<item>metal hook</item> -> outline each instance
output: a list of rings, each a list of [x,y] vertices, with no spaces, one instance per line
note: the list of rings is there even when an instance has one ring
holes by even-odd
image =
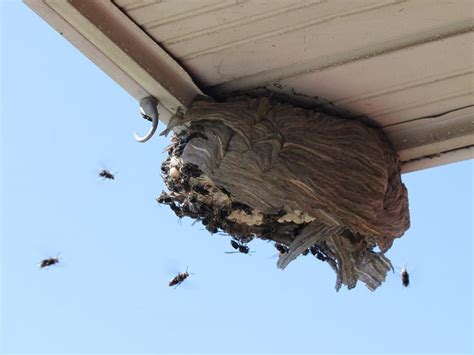
[[[144,118],[152,121],[152,126],[146,135],[142,137],[138,136],[134,131],[134,137],[138,142],[143,143],[149,140],[154,134],[158,126],[158,119],[159,115],[157,110],[158,100],[154,97],[150,96],[140,100],[140,111],[143,117]]]

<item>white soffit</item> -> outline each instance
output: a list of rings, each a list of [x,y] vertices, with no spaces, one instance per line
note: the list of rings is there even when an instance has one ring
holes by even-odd
[[[179,106],[185,106],[202,91],[215,97],[239,93],[272,93],[277,96],[289,98],[297,103],[340,113],[348,117],[367,117],[383,127],[402,159],[402,171],[407,172],[445,164],[474,157],[474,2],[470,0],[410,0],[331,0],[141,0],[92,1],[88,0],[24,0],[27,4],[137,99],[152,94],[173,114]],[[160,117],[167,122],[169,114]]]

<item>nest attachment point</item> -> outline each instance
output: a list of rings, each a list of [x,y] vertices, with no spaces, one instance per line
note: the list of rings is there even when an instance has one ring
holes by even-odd
[[[249,243],[254,238],[273,241],[281,254],[276,266],[284,268],[299,255],[313,254],[317,259],[328,263],[337,275],[336,290],[343,284],[352,289],[360,279],[371,290],[375,290],[384,280],[392,265],[384,254],[391,246],[394,239],[401,236],[409,227],[409,217],[407,191],[400,178],[399,158],[381,129],[369,127],[358,121],[348,120],[274,101],[267,98],[234,97],[220,103],[201,98],[196,99],[185,113],[173,117],[164,133],[174,132],[171,145],[167,149],[169,155],[161,167],[168,191],[161,194],[156,201],[168,205],[179,218],[187,216],[200,221],[212,234],[221,231],[231,235],[240,245]]]

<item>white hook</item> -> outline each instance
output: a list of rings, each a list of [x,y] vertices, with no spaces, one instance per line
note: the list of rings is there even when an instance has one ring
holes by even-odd
[[[155,97],[150,96],[140,100],[140,111],[143,117],[147,119],[151,119],[152,123],[152,126],[148,132],[145,136],[141,137],[134,133],[134,137],[138,142],[143,143],[149,140],[154,134],[158,126],[158,118],[159,114],[157,109],[158,101]]]

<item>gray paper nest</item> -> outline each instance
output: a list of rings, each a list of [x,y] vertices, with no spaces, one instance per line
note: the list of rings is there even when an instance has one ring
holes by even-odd
[[[222,103],[201,99],[194,101],[185,114],[178,114],[173,117],[164,133],[174,131],[168,157],[162,165],[162,170],[169,193],[164,191],[157,201],[170,206],[178,217],[188,216],[201,221],[211,233],[223,231],[242,243],[248,243],[254,238],[274,241],[281,251],[277,266],[283,269],[299,255],[311,253],[331,266],[337,274],[336,290],[344,283],[351,290],[360,279],[371,290],[375,290],[384,280],[392,265],[384,254],[391,246],[395,238],[402,236],[409,226],[409,217],[407,191],[400,178],[399,159],[381,129],[371,128],[360,122],[338,118],[321,113],[273,101],[267,98],[234,97]]]

